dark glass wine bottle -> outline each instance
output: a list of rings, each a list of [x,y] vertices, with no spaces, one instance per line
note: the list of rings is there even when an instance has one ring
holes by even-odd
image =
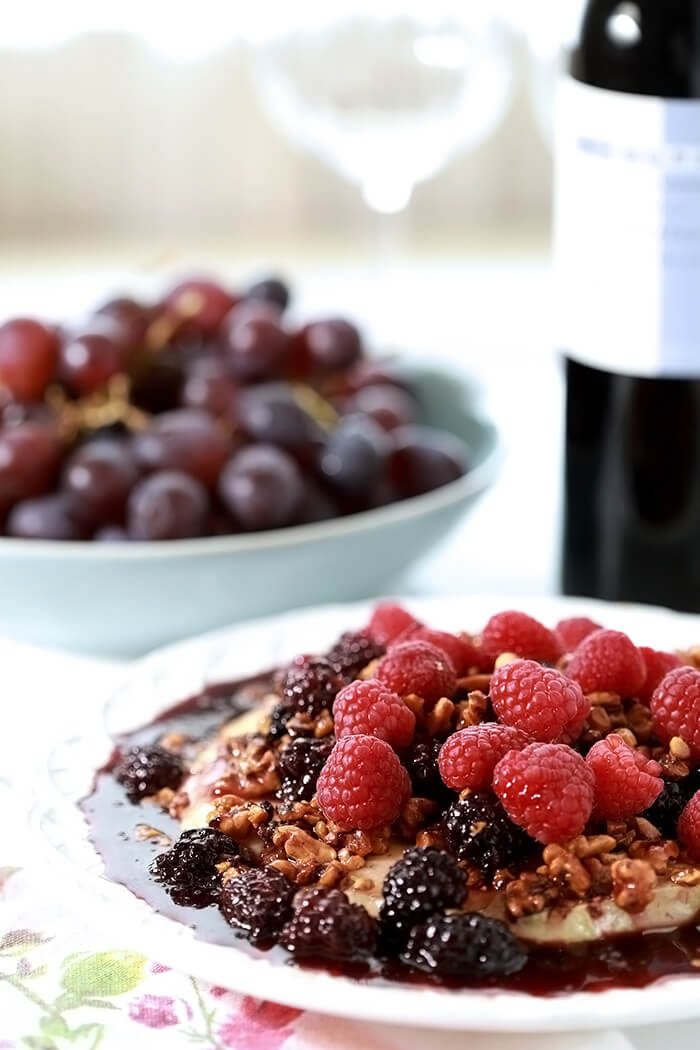
[[[566,593],[661,604],[700,612],[700,0],[639,0],[635,3],[589,0],[561,90],[557,120],[555,219],[556,302],[566,374],[565,498],[562,583]]]

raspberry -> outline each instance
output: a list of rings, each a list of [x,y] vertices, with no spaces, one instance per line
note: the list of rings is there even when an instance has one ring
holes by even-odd
[[[637,815],[652,805],[663,789],[661,765],[629,747],[621,737],[613,733],[594,745],[586,756],[586,763],[593,772],[595,780],[595,819],[608,820],[623,820]]]
[[[510,820],[501,803],[491,792],[472,792],[464,798],[453,802],[444,817],[444,829],[447,842],[458,858],[474,866],[490,881],[498,870],[515,863],[522,864],[532,851],[534,844],[527,834]]]
[[[694,794],[688,802],[682,812],[678,822],[678,838],[691,856],[696,860],[700,860],[700,791]]]
[[[282,705],[291,714],[306,714],[315,719],[325,707],[330,710],[336,695],[343,684],[342,678],[331,666],[326,659],[306,656],[294,661],[287,669],[282,679],[281,686]]]
[[[573,652],[583,640],[595,631],[602,629],[601,625],[586,617],[572,617],[560,621],[554,629],[555,636],[563,651],[567,653]]]
[[[471,668],[483,665],[485,656],[467,636],[459,636],[446,632],[425,627],[408,627],[389,647],[405,641],[421,641],[430,643],[447,655],[451,662],[458,677],[465,675]]]
[[[635,696],[644,683],[646,672],[642,655],[626,634],[618,631],[602,629],[589,635],[576,650],[567,669],[568,676],[579,682],[585,694],[600,691],[611,691],[623,697]]]
[[[651,807],[644,811],[641,815],[657,828],[663,836],[670,838],[677,838],[677,825],[682,811],[687,801],[687,797],[679,783],[674,781],[665,781],[661,792]]]
[[[374,736],[386,741],[394,748],[408,746],[413,739],[415,728],[415,716],[400,697],[376,681],[356,681],[346,686],[337,696],[334,707],[335,732],[338,739],[354,735]]]
[[[216,865],[225,860],[231,860],[239,854],[239,847],[230,837],[212,828],[207,827],[185,831],[170,849],[158,855],[151,863],[149,870],[154,880],[164,884],[175,902],[180,905],[201,908],[213,902],[218,895],[220,888],[220,877]]]
[[[424,699],[428,703],[433,703],[442,697],[450,697],[456,689],[456,676],[452,663],[443,651],[426,642],[405,641],[395,646],[379,661],[374,677],[400,696],[416,694]]]
[[[361,905],[351,904],[341,890],[316,887],[298,893],[295,899],[296,912],[281,930],[280,944],[288,951],[298,957],[318,957],[344,962],[364,962],[373,955],[376,947],[378,924]]]
[[[406,851],[401,859],[390,868],[384,880],[379,914],[384,930],[384,942],[388,947],[405,943],[412,926],[446,909],[460,907],[467,893],[466,875],[453,856],[446,852],[433,848],[413,848]]]
[[[396,819],[404,802],[410,794],[410,781],[407,773],[389,744],[373,736],[360,735],[347,737],[337,742],[318,779],[317,790],[318,803],[324,815],[344,830],[368,830]]]
[[[336,672],[342,676],[344,682],[349,682],[355,679],[367,664],[385,654],[384,646],[372,640],[366,633],[358,632],[347,632],[341,636],[331,649],[326,653],[326,658]]]
[[[252,941],[271,940],[275,937],[280,927],[291,915],[295,886],[274,868],[249,868],[225,882],[220,894],[219,905],[224,917],[237,933]]]
[[[580,733],[591,705],[584,695],[579,684],[552,668],[547,668],[532,660],[517,660],[494,671],[490,684],[490,698],[495,712],[500,721],[506,725],[516,727],[536,740],[550,742],[575,739]]]
[[[561,649],[553,633],[537,620],[520,611],[511,610],[498,613],[491,617],[482,633],[482,644],[485,651],[494,658],[505,652],[512,652],[522,657],[545,662],[555,663],[561,654]]]
[[[155,794],[163,788],[178,788],[185,772],[182,762],[178,756],[158,745],[147,747],[133,747],[120,756],[112,771],[115,779],[126,788],[127,795],[131,801],[136,801],[146,796]]]
[[[411,627],[420,626],[419,622],[406,610],[396,603],[386,602],[376,606],[373,612],[366,630],[367,635],[375,642],[381,645],[385,645],[394,639],[405,630]]]
[[[532,741],[526,733],[510,726],[493,723],[486,723],[481,725],[468,727],[452,734],[444,743],[439,754],[439,768],[444,784],[459,792],[468,788],[473,790],[491,786],[493,770],[498,761],[511,749],[521,749]]]
[[[650,707],[654,729],[661,740],[667,744],[675,736],[681,737],[690,749],[692,759],[696,761],[700,759],[700,671],[684,666],[670,671],[657,686],[651,698]]]
[[[296,738],[278,754],[277,766],[281,781],[278,793],[280,798],[287,802],[310,801],[316,791],[318,777],[332,751],[334,744],[333,737],[318,738]]]
[[[648,647],[638,647],[644,662],[646,674],[644,683],[637,694],[639,700],[648,706],[654,691],[666,674],[673,669],[684,666],[682,661],[676,654],[652,649]]]
[[[407,966],[429,973],[449,977],[472,977],[505,976],[519,972],[527,962],[527,954],[522,944],[517,941],[504,923],[476,912],[457,915],[436,917],[414,928],[401,958]]]
[[[566,745],[534,743],[520,751],[510,751],[498,764],[494,772],[494,789],[510,818],[538,841],[545,844],[571,839],[582,832],[591,814],[594,800],[594,775],[581,756]]]

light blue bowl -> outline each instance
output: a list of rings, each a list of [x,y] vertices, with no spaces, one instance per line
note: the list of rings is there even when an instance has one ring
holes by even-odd
[[[420,399],[423,420],[462,437],[471,453],[472,470],[461,479],[424,495],[350,517],[261,533],[167,542],[131,543],[45,542],[0,538],[0,633],[26,641],[96,654],[127,656],[141,654],[154,647],[220,625],[291,608],[378,595],[396,581],[403,570],[434,546],[476,501],[494,480],[500,459],[498,438],[494,426],[473,414],[471,385],[457,376],[426,368],[405,369]]]

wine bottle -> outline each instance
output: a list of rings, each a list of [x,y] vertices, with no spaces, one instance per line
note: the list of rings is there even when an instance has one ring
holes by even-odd
[[[558,343],[565,355],[566,391],[565,496],[562,583],[566,593],[661,604],[684,610],[700,611],[700,0],[638,0],[634,3],[588,0],[560,92],[556,125],[555,226],[555,300],[559,323]]]

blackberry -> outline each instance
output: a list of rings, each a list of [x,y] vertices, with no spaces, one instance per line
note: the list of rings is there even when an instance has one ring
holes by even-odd
[[[413,928],[401,960],[408,966],[428,973],[449,977],[474,977],[507,976],[521,970],[527,961],[527,954],[522,944],[515,939],[503,922],[476,913],[437,917]]]
[[[184,774],[184,765],[178,756],[158,745],[146,747],[134,746],[120,756],[113,770],[114,778],[126,788],[126,793],[130,800],[136,801],[146,796],[155,794],[162,788],[178,788]]]
[[[360,632],[345,632],[326,654],[326,658],[336,672],[342,676],[345,683],[355,680],[364,667],[372,661],[382,656],[385,651],[384,647],[371,639],[367,634]]]
[[[451,854],[434,848],[421,848],[415,847],[406,851],[403,857],[390,868],[383,882],[383,897],[379,913],[382,926],[382,940],[386,949],[405,944],[411,929],[415,925],[448,908],[461,906],[466,894],[466,875]]]
[[[273,709],[270,716],[270,725],[267,734],[268,739],[273,742],[282,738],[287,732],[287,720],[291,715],[283,705],[279,702]]]
[[[295,913],[282,929],[279,942],[286,950],[298,957],[313,957],[345,962],[364,962],[372,956],[376,948],[378,923],[361,905],[351,904],[341,890],[316,887],[310,890],[299,893],[295,901]]]
[[[253,941],[273,939],[280,927],[291,915],[295,887],[275,868],[249,868],[224,883],[219,900],[220,908],[227,922],[233,927],[237,934]]]
[[[475,792],[453,802],[444,817],[444,828],[447,842],[459,859],[465,860],[480,870],[489,881],[497,870],[526,859],[534,848],[534,842],[524,831],[510,820],[499,800],[490,792]]]
[[[230,837],[212,828],[207,827],[185,831],[170,849],[158,855],[152,862],[149,869],[153,878],[166,886],[175,903],[186,906],[203,907],[211,903],[217,898],[220,888],[220,875],[216,868],[217,863],[237,857],[240,849]]]
[[[302,800],[309,801],[315,793],[318,777],[334,746],[335,737],[331,736],[322,739],[310,738],[299,738],[293,741],[278,754],[277,767],[282,782],[277,795],[284,801],[291,802]]]
[[[281,682],[281,700],[283,707],[291,714],[305,714],[315,719],[324,709],[331,710],[334,699],[343,684],[342,678],[324,658],[305,657],[297,663],[292,663],[285,672]]]
[[[416,797],[429,798],[445,804],[454,797],[454,792],[448,789],[441,778],[437,760],[440,749],[444,740],[428,737],[424,739],[416,739],[402,759],[411,779],[413,793]]]
[[[663,836],[670,838],[676,838],[678,820],[690,796],[687,792],[685,782],[665,781],[664,788],[652,805],[640,815],[656,826]]]

